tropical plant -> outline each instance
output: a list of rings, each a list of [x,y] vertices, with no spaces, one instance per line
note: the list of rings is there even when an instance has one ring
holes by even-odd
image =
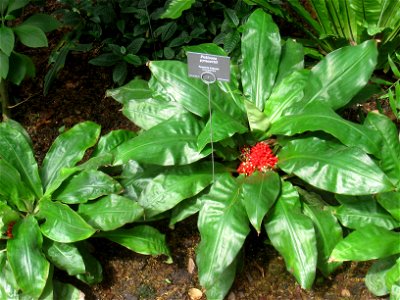
[[[16,42],[19,41],[24,45],[28,47],[48,47],[48,42],[45,33],[55,30],[59,26],[59,22],[48,14],[33,14],[21,23],[12,22],[19,17],[23,8],[29,4],[30,0],[2,0],[0,3],[0,16],[1,20],[0,33],[0,101],[2,104],[2,115],[9,116],[8,105],[9,107],[8,82],[18,85],[26,78],[35,76],[35,65],[30,57],[16,51]]]
[[[121,227],[138,219],[143,215],[143,210],[138,203],[118,194],[122,191],[122,186],[105,172],[104,166],[112,161],[110,150],[133,134],[122,130],[114,131],[98,139],[100,134],[100,126],[90,121],[81,123],[60,135],[54,142],[47,153],[40,168],[35,160],[30,139],[20,124],[10,119],[0,124],[0,229],[2,233],[0,241],[0,299],[78,299],[80,291],[71,285],[62,283],[52,278],[55,267],[88,284],[94,284],[102,280],[102,269],[100,263],[92,256],[87,238],[100,237],[109,239],[139,253],[146,254],[164,254],[169,255],[164,236],[154,228],[147,225],[142,225],[125,228]],[[91,155],[85,155],[88,149],[93,147]],[[84,157],[85,161],[78,164]]]
[[[297,27],[305,31],[312,39],[310,45],[318,45],[323,52],[328,53],[334,50],[349,44],[359,44],[368,39],[375,38],[379,40],[379,50],[378,67],[381,68],[387,63],[387,58],[388,54],[392,55],[395,51],[399,49],[400,41],[400,2],[397,0],[383,0],[361,1],[357,0],[341,1],[312,0],[304,1],[295,0],[287,1],[253,0],[244,0],[249,4],[256,4],[264,8],[271,13],[279,16],[292,23],[297,23]],[[303,26],[304,22],[308,26]]]
[[[344,119],[336,112],[350,103],[366,85],[376,65],[378,55],[376,41],[370,40],[355,46],[344,47],[330,53],[310,70],[304,68],[304,54],[302,45],[290,39],[283,41],[271,16],[258,9],[249,18],[244,26],[241,41],[241,64],[231,66],[231,81],[206,85],[201,80],[188,77],[186,64],[178,61],[153,61],[148,64],[153,77],[149,81],[135,79],[124,86],[107,92],[123,105],[123,113],[143,130],[136,136],[113,149],[114,165],[123,165],[121,183],[124,187],[126,196],[136,200],[144,209],[144,215],[147,220],[168,217],[172,226],[189,216],[199,212],[198,223],[201,239],[197,252],[199,279],[209,299],[223,299],[229,290],[238,267],[244,242],[250,231],[249,223],[257,232],[266,231],[269,241],[284,258],[288,271],[292,273],[303,288],[311,288],[318,268],[326,277],[339,266],[343,257],[337,255],[351,234],[344,241],[342,225],[354,228],[348,223],[356,223],[380,229],[383,223],[392,241],[400,235],[392,229],[400,227],[392,195],[398,195],[400,167],[400,152],[397,148],[398,138],[393,132],[393,123],[389,134],[382,129],[391,122],[385,117],[374,113],[368,115],[363,125]],[[227,54],[215,44],[204,44],[185,48],[188,51],[220,55]],[[384,252],[376,252],[376,256],[399,253],[398,245],[391,243]],[[377,193],[386,199],[377,202],[374,197],[366,204],[361,196],[369,197]],[[351,218],[354,206],[362,210],[362,219]],[[351,196],[353,206],[348,207],[339,195]]]

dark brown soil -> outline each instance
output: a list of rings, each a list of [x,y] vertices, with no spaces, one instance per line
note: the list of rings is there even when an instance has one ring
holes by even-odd
[[[115,129],[125,129],[136,130],[136,126],[123,116],[120,111],[120,105],[112,99],[104,97],[106,89],[112,88],[111,71],[87,64],[91,54],[69,54],[66,65],[52,86],[48,95],[43,97],[43,79],[47,69],[47,61],[50,51],[49,49],[35,49],[25,53],[33,57],[38,69],[36,79],[26,81],[19,87],[11,89],[16,101],[11,109],[12,116],[26,128],[32,139],[37,158],[40,162],[52,142],[60,132],[83,120],[92,120],[102,125],[103,134]],[[190,299],[187,292],[192,288],[201,289],[197,279],[197,271],[194,265],[196,247],[200,239],[196,226],[196,215],[178,225],[175,230],[168,229],[168,225],[157,224],[157,228],[166,234],[175,261],[171,264],[167,264],[164,257],[152,257],[136,254],[118,245],[102,239],[94,240],[94,254],[103,265],[104,279],[103,283],[90,287],[64,275],[64,279],[77,285],[85,294],[87,300],[99,299],[103,300],[120,299],[132,300],[145,299]],[[277,299],[377,299],[369,293],[364,283],[364,277],[369,265],[364,263],[346,263],[328,279],[318,276],[311,292],[302,290],[285,268],[284,261],[273,248],[264,244],[264,238],[251,235],[246,242],[244,263],[227,299],[231,300],[238,299],[258,300]],[[50,50],[58,42],[59,34],[50,35]]]

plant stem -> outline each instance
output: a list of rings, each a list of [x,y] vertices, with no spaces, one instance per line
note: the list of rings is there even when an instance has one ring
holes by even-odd
[[[2,119],[5,120],[9,118],[10,118],[10,112],[8,107],[9,103],[9,100],[7,86],[7,81],[3,79],[0,78],[0,99],[2,111]]]

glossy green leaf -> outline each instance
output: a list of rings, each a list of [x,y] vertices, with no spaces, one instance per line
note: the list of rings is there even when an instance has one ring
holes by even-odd
[[[85,203],[90,200],[92,200],[108,194],[121,192],[122,186],[118,182],[108,175],[100,171],[92,170],[81,172],[67,179],[63,184],[56,192],[53,196],[53,198],[68,204]]]
[[[7,78],[9,71],[9,58],[6,54],[1,51],[0,52],[0,64],[2,67],[0,70],[0,79],[2,80]]]
[[[263,219],[276,200],[280,192],[281,183],[279,175],[275,172],[269,171],[265,173],[255,173],[250,176],[245,178],[242,185],[243,193],[242,203],[246,210],[250,222],[259,234],[261,231],[261,227]]]
[[[105,135],[100,137],[99,141],[92,153],[91,157],[99,157],[103,155],[107,155],[118,146],[124,142],[133,138],[136,136],[136,133],[132,131],[126,130],[120,129],[122,130],[114,130]]]
[[[43,200],[39,203],[40,217],[46,219],[44,223],[41,224],[40,229],[43,234],[51,240],[63,243],[69,243],[87,239],[97,231],[84,221],[82,217],[68,206],[62,203]]]
[[[11,0],[8,2],[7,13],[5,14],[8,14],[14,11],[24,7],[25,6],[31,1],[29,0]]]
[[[374,130],[376,134],[382,138],[381,152],[380,153],[379,158],[381,158],[380,166],[383,171],[387,174],[392,181],[396,184],[400,182],[400,147],[399,134],[395,124],[386,116],[375,112],[370,112],[367,116],[365,121],[365,125],[369,128]]]
[[[289,76],[294,72],[299,71],[304,69],[304,52],[303,45],[299,43],[292,39],[287,39],[283,45],[282,49],[281,58],[278,70],[278,74],[276,80],[276,84],[279,84],[285,77]]]
[[[214,286],[225,289],[218,292],[223,295],[220,299],[229,291],[230,285],[223,282],[225,276],[232,278],[236,269],[230,270],[231,274],[226,274],[239,252],[249,232],[248,222],[246,213],[241,201],[242,196],[241,191],[241,187],[229,173],[224,176],[219,177],[212,187],[210,192],[207,196],[203,196],[203,204],[198,217],[198,226],[201,237],[201,241],[197,249],[197,254],[196,259],[199,272],[199,280],[201,284],[207,291],[212,290]],[[208,297],[211,296],[206,292]]]
[[[392,256],[375,261],[369,269],[365,277],[365,283],[369,291],[373,293],[376,296],[383,296],[389,293],[391,286],[390,287],[386,285],[385,279],[388,272],[393,266],[396,262],[396,256]]]
[[[193,115],[187,114],[174,116],[170,119],[160,124],[141,134],[135,138],[128,141],[116,148],[114,165],[123,164],[130,160],[134,160],[145,163],[161,165],[182,165],[192,163],[199,160],[206,155],[197,151],[197,137],[203,127],[202,123],[196,119]]]
[[[265,113],[259,110],[255,104],[249,101],[245,100],[245,104],[248,120],[249,125],[252,132],[257,132],[257,131],[261,132],[265,131],[269,128],[270,124],[269,118],[267,117]]]
[[[131,101],[136,100],[143,100],[148,99],[152,97],[152,91],[149,87],[147,81],[140,79],[135,79],[122,86],[114,89],[107,90],[106,95],[108,97],[113,97],[114,99],[122,104],[127,104]]]
[[[47,39],[45,34],[42,29],[36,26],[23,24],[14,28],[14,32],[21,42],[23,44],[26,46],[35,48],[38,47],[47,47],[48,45]]]
[[[344,203],[339,207],[334,210],[335,215],[340,221],[344,226],[353,229],[358,229],[368,224],[379,226],[386,229],[391,230],[395,228],[400,227],[400,222],[396,220],[379,205],[376,200],[371,197],[360,197],[359,201],[351,203]]]
[[[208,94],[206,85],[200,80],[188,77],[187,68],[186,64],[176,61],[152,61],[149,66],[153,77],[157,80],[150,81],[153,85],[150,86],[151,89],[155,90],[165,98],[171,101],[177,102],[187,110],[199,116],[204,116],[208,114]]]
[[[32,211],[34,205],[35,197],[31,190],[27,188],[25,183],[21,180],[21,176],[16,169],[5,161],[0,158],[0,195],[6,198],[8,203],[16,208],[20,211],[29,212],[27,211]]]
[[[165,239],[165,235],[160,233],[157,229],[147,225],[142,225],[127,229],[118,229],[113,231],[107,232],[102,232],[97,235],[99,237],[104,237],[125,247],[135,252],[146,255],[165,255],[170,256],[170,252],[166,243]]]
[[[22,128],[18,129],[9,122],[5,121],[0,124],[0,158],[7,162],[16,169],[19,173],[23,182],[29,187],[38,199],[42,196],[42,184],[39,175],[37,163],[34,156],[31,144],[29,142],[26,137],[27,133]]]
[[[390,296],[390,300],[396,300],[400,299],[400,284],[393,284],[391,289]]]
[[[87,245],[85,242],[78,244],[79,251],[83,258],[83,260],[85,264],[85,273],[77,274],[76,277],[77,278],[82,281],[89,285],[97,284],[101,282],[103,279],[103,272],[102,267],[99,261],[91,254],[89,250],[88,250],[91,245]]]
[[[31,58],[28,56],[14,51],[11,53],[9,61],[9,68],[10,66],[9,72],[7,78],[8,81],[13,83],[17,85],[20,85],[22,81],[26,78],[35,76],[35,66]]]
[[[288,182],[283,182],[281,194],[276,203],[272,211],[270,216],[265,224],[265,228],[272,244],[284,258],[287,270],[294,275],[299,284],[306,289],[310,289],[315,278],[317,263],[317,248],[316,235],[313,224],[310,218],[301,213],[301,204],[299,200],[299,195],[292,185]]]
[[[169,225],[170,228],[173,229],[175,228],[175,224],[199,212],[201,208],[201,199],[196,196],[189,199],[182,201],[175,206],[171,211],[171,215]]]
[[[340,225],[337,220],[332,213],[328,210],[321,209],[320,207],[309,205],[303,202],[303,210],[304,214],[312,220],[316,234],[316,237],[318,253],[317,268],[321,271],[323,275],[327,277],[341,265],[341,263],[335,262],[328,262],[329,258],[332,251],[336,245],[343,237],[342,229]]]
[[[279,61],[281,53],[281,49],[279,29],[273,21],[271,16],[265,13],[261,8],[252,13],[244,27],[244,31],[242,35],[242,49],[243,65],[241,70],[243,89],[246,96],[262,111],[264,108],[264,104],[271,94],[275,79],[278,72]]]
[[[305,93],[303,101],[311,102],[324,103],[335,110],[344,106],[366,85],[374,69],[377,62],[377,49],[376,42],[372,40],[363,43],[357,46],[349,46],[341,48],[330,53],[314,67],[312,68],[308,83],[305,89]]]
[[[51,263],[55,265],[59,269],[64,270],[71,276],[86,272],[85,271],[85,264],[83,258],[78,249],[76,245],[72,244],[62,243],[57,242],[46,239],[44,242],[43,249],[44,253]]]
[[[33,15],[26,19],[23,23],[23,25],[29,25],[34,26],[41,29],[44,32],[49,32],[55,30],[60,27],[61,23],[56,19],[50,15],[38,13]]]
[[[330,261],[365,261],[375,259],[383,258],[400,253],[400,233],[391,231],[381,227],[373,225],[367,225],[359,229],[358,229],[351,233],[344,239],[336,245],[335,249],[332,251]]]
[[[78,124],[72,128],[57,137],[57,139],[53,142],[43,161],[41,169],[41,176],[46,193],[47,194],[51,194],[62,182],[64,180],[71,175],[68,171],[67,174],[63,174],[63,168],[70,168],[76,165],[83,157],[87,149],[95,145],[100,133],[100,126],[90,121],[86,121]]]
[[[303,90],[308,80],[309,75],[309,71],[305,70],[304,71],[294,72],[286,77],[279,83],[273,88],[272,93],[266,103],[264,112],[267,116],[272,124],[273,123],[285,114],[286,109],[292,106],[297,103],[302,99],[304,94]]]
[[[169,169],[153,178],[140,195],[138,202],[145,210],[145,217],[151,217],[166,211],[172,208],[180,202],[197,194],[210,185],[213,179],[212,166],[209,162],[204,162],[185,166],[177,167]]]
[[[183,11],[188,9],[194,4],[195,0],[174,0],[170,2],[169,2],[168,6],[165,12],[161,15],[161,19],[165,18],[176,19],[180,17]]]
[[[0,201],[0,232],[6,232],[7,228],[10,223],[18,221],[20,217],[18,212],[14,210],[4,202]]]
[[[104,231],[108,231],[116,229],[128,223],[131,223],[140,219],[143,215],[143,208],[134,200],[124,197],[116,195],[111,195],[102,198],[94,202],[79,205],[78,213],[81,215],[86,222],[95,228]]]
[[[309,131],[323,131],[332,135],[348,147],[357,147],[368,153],[377,154],[380,152],[379,146],[381,140],[379,136],[374,133],[374,131],[366,127],[346,120],[341,117],[337,114],[329,107],[324,104],[315,104],[307,105],[307,108],[299,113],[299,107],[294,106],[290,113],[286,113],[284,117],[273,123],[269,131],[272,135],[287,135],[291,136],[297,134]]]
[[[385,283],[389,290],[391,289],[391,287],[400,281],[400,258],[398,254],[396,257],[397,259],[395,263],[392,266],[387,272],[385,276]]]
[[[377,200],[381,206],[387,210],[397,221],[400,221],[400,192],[398,191],[396,192],[379,193],[377,196]]]
[[[341,194],[356,195],[371,194],[388,191],[394,188],[389,180],[369,156],[357,148],[348,148],[342,145],[336,143],[315,138],[306,138],[304,139],[294,140],[290,142],[282,148],[278,155],[279,160],[278,163],[279,167],[288,174],[294,174],[312,185],[325,190]]]
[[[2,271],[0,274],[0,299],[11,300],[19,300],[19,295],[18,291],[19,289],[18,285],[15,280],[15,277],[12,271],[9,263],[7,260],[7,254],[5,251],[1,252],[0,253],[0,268]]]
[[[0,29],[0,50],[4,52],[9,57],[14,48],[15,39],[13,31],[11,28],[3,26],[1,26]]]
[[[81,291],[72,285],[67,283],[63,283],[56,280],[54,280],[53,283],[53,289],[54,298],[52,299],[64,299],[75,300],[79,300],[83,299],[84,295]]]
[[[13,238],[7,241],[7,257],[18,285],[25,294],[35,298],[39,298],[46,284],[49,272],[50,264],[45,258],[40,250],[42,246],[43,239],[36,219],[32,216],[29,216],[24,219],[16,223],[13,228]]]

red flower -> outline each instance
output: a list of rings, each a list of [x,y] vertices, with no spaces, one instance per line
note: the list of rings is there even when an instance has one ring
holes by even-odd
[[[239,166],[237,170],[238,173],[245,174],[247,177],[257,170],[261,172],[265,172],[273,168],[279,159],[275,156],[267,143],[263,142],[259,142],[254,146],[250,148],[247,146],[242,149],[241,157],[243,161]]]
[[[8,225],[7,232],[6,230],[6,234],[9,238],[13,238],[12,230],[14,225],[15,225],[15,222],[10,222]]]

